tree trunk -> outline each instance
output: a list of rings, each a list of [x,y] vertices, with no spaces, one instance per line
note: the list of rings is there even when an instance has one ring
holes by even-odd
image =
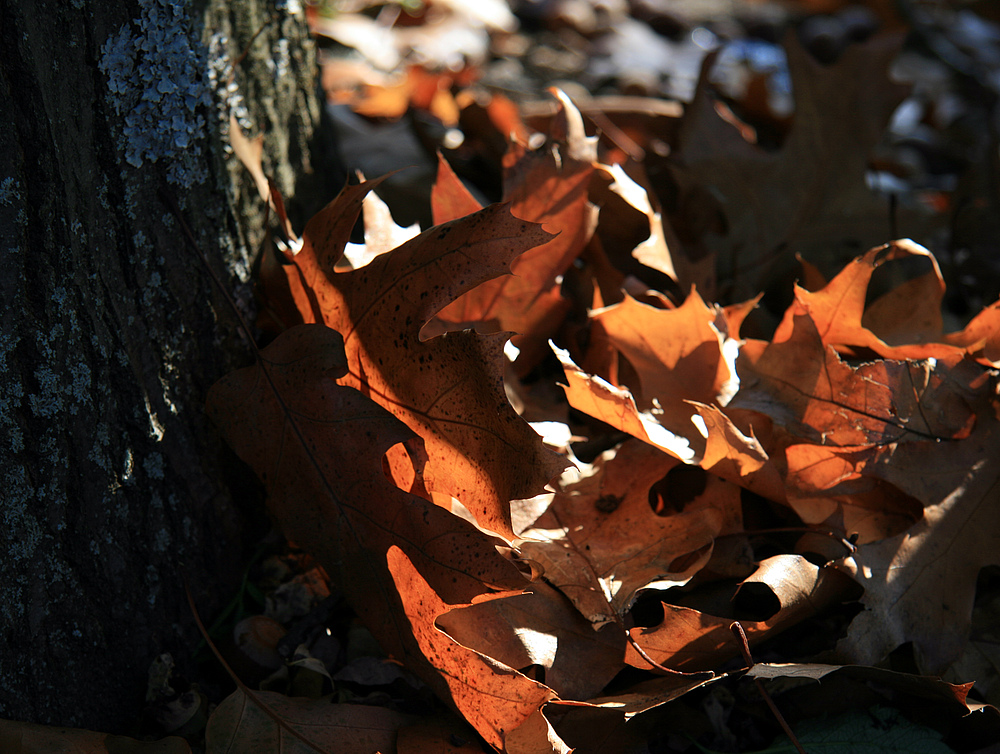
[[[265,167],[288,197],[307,168],[308,146],[319,111],[314,95],[315,60],[298,0],[210,0],[193,4],[182,0],[0,0],[0,353],[0,545],[4,565],[0,588],[0,717],[128,733],[142,706],[150,663],[161,651],[190,652],[198,640],[183,591],[186,578],[207,613],[228,599],[239,576],[247,528],[224,471],[228,454],[201,408],[208,386],[250,355],[224,298],[211,284],[206,267],[190,250],[164,196],[174,197],[209,263],[246,311],[253,307],[248,285],[252,252],[261,241],[261,202],[253,183],[227,147],[230,114],[237,114],[252,133],[265,132]]]

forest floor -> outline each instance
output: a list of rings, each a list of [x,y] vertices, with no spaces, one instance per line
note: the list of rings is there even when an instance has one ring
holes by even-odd
[[[352,268],[362,270],[378,252],[459,215],[454,207],[513,201],[513,214],[537,219],[564,241],[562,267],[549,269],[560,305],[520,318],[484,303],[436,319],[444,331],[474,322],[521,323],[519,347],[507,350],[506,393],[520,415],[576,466],[547,511],[515,506],[513,531],[523,538],[519,563],[534,576],[541,609],[521,623],[502,608],[466,620],[431,616],[431,627],[552,691],[544,718],[548,733],[508,737],[507,751],[794,751],[781,727],[787,724],[806,751],[1000,752],[1000,562],[995,546],[1000,502],[992,490],[995,401],[981,391],[997,362],[996,324],[983,320],[1000,293],[1000,16],[994,3],[524,0],[310,6],[327,98],[322,140],[327,185],[393,173],[364,201],[365,232],[356,227],[346,251]],[[295,533],[290,547],[277,526],[248,558],[243,586],[207,630],[243,687],[366,712],[337,720],[315,751],[489,751],[495,743],[481,709],[464,720],[439,700],[439,688],[387,655],[366,625],[360,601],[330,581],[329,562]],[[872,472],[887,461],[887,419],[876,400],[857,410],[862,420],[795,402],[807,334],[797,324],[807,309],[837,367],[855,371],[829,386],[845,395],[881,378],[861,372],[877,364],[893,392],[886,416],[904,412],[893,365],[925,370],[930,385],[962,383],[962,395],[917,399],[917,414],[940,408],[922,438],[981,439],[940,463],[988,471],[949,490],[978,498],[968,510],[981,531],[957,533],[933,516],[947,508],[946,482],[924,480],[917,454],[898,470]],[[191,658],[161,657],[153,667],[141,737],[183,736],[195,751],[215,751],[221,740],[262,740],[283,725],[309,735],[308,709],[277,706],[277,719],[233,713],[234,685],[207,647],[191,648]],[[695,439],[671,446],[696,415],[704,423],[723,414],[742,432],[713,467]],[[912,570],[947,561],[938,580],[879,584],[874,571],[896,568],[905,549],[933,521],[923,556],[910,552]],[[628,399],[604,414],[595,404],[599,384],[629,393],[674,441],[622,419]],[[332,194],[287,198],[292,228],[275,231],[278,258]],[[264,344],[298,316],[261,274]],[[533,545],[563,526],[575,553],[606,546],[612,566],[592,553],[563,573],[552,551]],[[726,389],[726,342],[747,344],[736,364],[740,392],[719,400]],[[895,239],[913,239],[864,257],[871,282],[846,279],[852,260]],[[492,620],[525,640],[513,648],[482,627]],[[851,467],[821,484],[809,471],[835,462]],[[594,620],[592,595],[604,588],[606,620]],[[767,434],[794,413],[798,435]],[[374,744],[356,732],[374,726],[392,732]],[[598,576],[582,596],[573,579],[585,570]],[[857,300],[856,322],[833,295]],[[750,463],[758,439],[773,460]],[[534,148],[559,164],[525,163]],[[670,332],[671,344],[650,344],[654,331]]]

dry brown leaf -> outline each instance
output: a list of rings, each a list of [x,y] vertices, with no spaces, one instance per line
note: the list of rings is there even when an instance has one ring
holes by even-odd
[[[538,149],[532,151],[515,142],[504,159],[504,196],[514,217],[539,224],[554,237],[519,256],[511,265],[511,275],[493,278],[461,296],[438,313],[441,329],[453,329],[474,323],[484,332],[506,331],[521,334],[513,341],[524,353],[517,358],[518,372],[524,374],[542,358],[546,341],[555,331],[568,310],[569,302],[560,295],[557,280],[580,254],[593,230],[593,211],[588,202],[588,189],[596,155],[593,144],[583,133],[579,112],[563,97],[566,136],[560,139],[555,136]],[[441,210],[442,217],[454,210]]]
[[[842,360],[831,346],[824,344],[810,315],[798,304],[792,304],[771,342],[746,341],[736,365],[741,378],[741,390],[730,405],[764,413],[797,437],[817,443],[844,446],[958,438],[967,435],[975,418],[956,390],[953,374],[955,362],[877,361],[854,367]]]
[[[661,214],[653,209],[646,190],[637,183],[617,164],[609,167],[601,166],[601,170],[611,178],[610,190],[619,195],[626,203],[645,217],[649,226],[648,238],[640,243],[631,250],[632,258],[644,265],[658,271],[677,281],[678,276],[674,266]]]
[[[1000,368],[1000,300],[986,308],[972,319],[962,331],[945,336],[945,342],[964,348],[972,357],[982,364],[996,368]]]
[[[740,589],[760,588],[769,593],[777,608],[770,618],[760,621],[740,621],[751,645],[773,636],[835,603],[841,601],[858,587],[834,568],[819,568],[799,555],[787,554],[773,557],[761,562],[757,571],[742,583]],[[649,658],[672,670],[695,670],[712,668],[740,654],[740,647],[730,628],[734,617],[710,615],[694,609],[663,603],[664,620],[656,627],[632,629],[631,636]],[[639,668],[650,669],[650,663],[629,644],[626,650],[626,662]]]
[[[594,473],[559,490],[545,514],[528,530],[522,533],[521,553],[543,565],[546,580],[563,592],[586,619],[597,626],[621,621],[621,616],[629,609],[639,590],[684,584],[708,561],[715,536],[738,531],[742,528],[739,488],[699,469],[690,469],[696,478],[686,500],[665,503],[664,515],[656,515],[651,506],[651,489],[666,477],[668,489],[671,484],[670,471],[681,466],[677,460],[653,447],[633,440],[622,444],[613,456],[596,463]]]
[[[210,718],[206,730],[206,754],[272,754],[277,751],[286,754],[355,754],[362,751],[395,754],[397,731],[412,720],[410,716],[382,707],[359,705],[336,704],[328,697],[317,699],[292,698],[274,692],[258,691],[253,694],[283,721],[281,726],[241,690],[237,690],[218,705]],[[288,727],[307,741],[309,745],[289,731]]]
[[[365,194],[374,186],[350,187],[307,224],[303,249],[282,269],[284,292],[276,284],[271,298],[294,303],[301,322],[322,322],[344,334],[349,373],[340,379],[341,384],[357,388],[394,414],[423,438],[427,457],[419,473],[427,490],[449,500],[457,497],[483,528],[511,538],[509,500],[533,497],[564,465],[514,412],[506,398],[502,383],[504,334],[483,336],[472,332],[456,332],[422,341],[418,334],[425,323],[457,295],[505,272],[520,253],[550,238],[536,225],[514,218],[505,205],[495,205],[449,223],[431,228],[392,252],[380,255],[358,270],[337,272],[332,268],[343,252]]]
[[[686,462],[694,462],[697,456],[689,438],[673,434],[657,422],[656,417],[650,412],[640,412],[630,391],[613,385],[603,378],[586,373],[575,364],[567,351],[553,345],[553,350],[561,362],[566,380],[565,391],[570,405],[582,412],[666,452],[673,456]]]
[[[786,500],[806,524],[825,523],[835,529],[856,536],[859,543],[873,542],[902,532],[922,517],[923,507],[920,501],[878,477],[878,472],[867,468],[877,462],[878,452],[870,446],[852,447],[834,447],[802,443],[784,447]]]
[[[431,206],[434,225],[438,225],[455,220],[478,211],[483,208],[456,174],[444,157],[438,154],[438,171],[431,195]]]
[[[555,702],[547,707],[547,711],[564,740],[581,754],[632,754],[647,747],[650,739],[655,733],[657,721],[654,717],[647,726],[646,720],[668,703],[697,688],[702,687],[718,678],[711,672],[684,674],[678,672],[638,683],[619,693],[597,697],[587,703],[570,706]]]
[[[795,286],[796,301],[811,318],[823,343],[846,351],[868,349],[886,359],[954,358],[961,355],[962,350],[939,342],[942,336],[941,302],[946,288],[935,258],[929,251],[908,240],[900,240],[871,250],[851,262],[824,287],[814,292]],[[866,307],[865,302],[873,272],[886,262],[923,257],[931,267],[926,273],[894,287]]]
[[[334,382],[346,369],[341,336],[322,325],[304,325],[282,334],[260,356],[259,364],[230,374],[211,389],[207,409],[237,453],[252,467],[265,486],[270,509],[284,534],[318,560],[366,622],[387,654],[413,662],[413,670],[430,683],[438,672],[422,660],[383,554],[395,545],[403,549],[443,598],[462,605],[488,590],[486,584],[518,589],[525,580],[496,550],[495,542],[469,523],[428,501],[400,489],[386,474],[383,459],[389,449],[402,443],[418,452],[419,440],[400,421],[358,391]]]
[[[853,620],[847,636],[837,647],[854,662],[873,665],[897,647],[911,641],[920,672],[940,675],[961,653],[968,638],[978,573],[983,566],[1000,564],[1000,479],[995,459],[1000,458],[1000,430],[996,420],[995,377],[980,386],[976,403],[977,425],[970,438],[946,443],[907,443],[888,449],[878,472],[891,483],[925,503],[923,519],[907,531],[887,540],[862,546],[842,567],[866,589],[862,602],[867,609]]]
[[[682,125],[679,148],[670,158],[683,182],[692,182],[721,198],[727,228],[723,234],[707,233],[700,239],[716,254],[720,283],[730,300],[744,300],[795,273],[795,253],[822,267],[837,267],[855,255],[854,249],[875,246],[890,234],[890,220],[885,201],[869,190],[865,181],[870,151],[878,142],[890,117],[908,89],[890,81],[886,72],[901,46],[902,36],[882,36],[849,47],[835,64],[825,66],[816,62],[791,34],[785,46],[795,100],[794,121],[787,139],[775,153],[747,142],[734,127],[719,116],[704,77]]]
[[[640,384],[631,387],[640,411],[649,411],[654,408],[658,422],[674,434],[690,436],[693,428],[691,417],[697,412],[687,401],[696,401],[705,404],[725,403],[735,390],[732,385],[733,375],[723,352],[726,336],[719,328],[721,313],[715,308],[707,306],[693,289],[682,306],[672,310],[665,310],[642,304],[627,295],[622,302],[591,314],[595,330],[601,331],[635,369]]]
[[[34,723],[0,720],[0,750],[7,754],[191,754],[191,748],[183,738],[172,736],[152,742],[140,741],[127,737],[79,729],[40,725]]]
[[[394,545],[387,550],[386,559],[421,656],[403,658],[420,664],[425,657],[439,672],[426,679],[431,688],[442,698],[450,701],[461,715],[495,748],[505,751],[508,737],[527,723],[532,727],[529,738],[537,741],[534,718],[540,714],[541,707],[556,696],[551,689],[522,675],[513,669],[483,654],[464,646],[436,627],[435,622],[439,616],[460,605],[446,604],[423,578],[403,551]]]
[[[524,594],[480,603],[451,611],[437,620],[438,626],[462,644],[492,657],[514,668],[523,669],[533,665],[544,668],[544,682],[563,699],[585,700],[599,692],[621,670],[624,654],[625,636],[616,626],[608,626],[598,631],[582,617],[565,596],[544,581],[535,581],[527,587]]]

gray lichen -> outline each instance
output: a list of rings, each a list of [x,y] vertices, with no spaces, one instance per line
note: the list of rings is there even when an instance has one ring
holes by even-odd
[[[188,3],[181,0],[140,0],[141,17],[125,25],[102,46],[101,69],[108,79],[107,99],[116,112],[125,119],[119,139],[127,164],[140,168],[145,162],[168,162],[167,179],[178,186],[204,182],[207,176],[202,155],[202,143],[206,135],[206,120],[201,110],[212,103],[211,90],[206,75],[205,51],[192,30],[187,9]]]

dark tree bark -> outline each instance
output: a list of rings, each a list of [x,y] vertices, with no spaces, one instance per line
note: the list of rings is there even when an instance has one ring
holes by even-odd
[[[141,709],[150,662],[162,651],[190,651],[198,640],[183,591],[186,578],[207,613],[229,598],[241,568],[247,528],[223,469],[227,452],[201,409],[207,389],[221,374],[251,358],[223,296],[211,286],[206,268],[185,246],[183,234],[162,196],[174,196],[202,251],[243,308],[250,309],[249,268],[261,236],[260,197],[241,165],[227,152],[229,115],[234,111],[254,133],[265,132],[265,168],[288,196],[308,166],[308,144],[320,111],[314,97],[315,60],[298,2],[257,0],[32,0],[0,0],[0,509],[3,576],[0,580],[0,717],[129,733]],[[230,68],[249,43],[248,57]]]

